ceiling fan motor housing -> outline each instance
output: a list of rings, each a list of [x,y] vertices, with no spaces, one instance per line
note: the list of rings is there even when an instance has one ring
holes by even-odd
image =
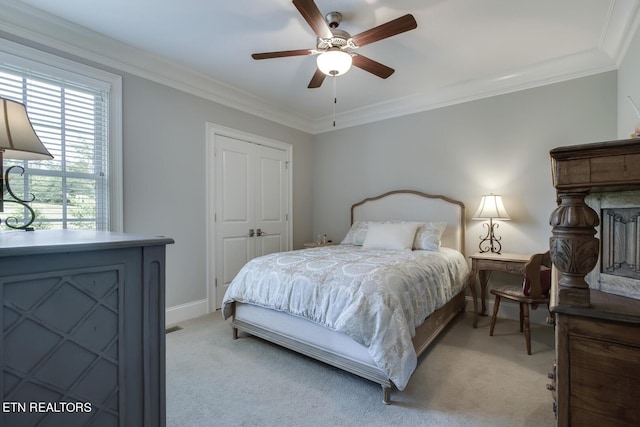
[[[337,29],[332,29],[333,38],[317,38],[317,50],[326,50],[333,47],[344,49],[348,47],[356,47],[351,43],[350,45],[349,41],[351,40],[351,35],[345,31]]]
[[[342,21],[343,18],[341,12],[337,12],[333,11],[335,12],[330,12],[324,16],[327,23],[331,29],[337,28]]]

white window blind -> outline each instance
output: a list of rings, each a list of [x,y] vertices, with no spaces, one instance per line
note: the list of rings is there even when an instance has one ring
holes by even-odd
[[[0,96],[23,103],[36,133],[54,158],[50,160],[34,161],[5,160],[5,169],[13,165],[24,167],[24,174],[12,173],[9,178],[12,190],[19,197],[29,201],[33,195],[35,199],[30,205],[37,215],[32,227],[36,229],[49,229],[58,228],[107,230],[109,226],[109,99],[109,88],[96,83],[95,88],[84,79],[72,80],[67,73],[63,78],[22,66],[0,63]],[[3,220],[14,215],[21,223],[26,210],[14,204],[6,204]]]

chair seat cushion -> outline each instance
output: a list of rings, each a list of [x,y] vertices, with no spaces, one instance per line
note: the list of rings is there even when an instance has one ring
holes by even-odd
[[[551,269],[542,269],[540,272],[540,280],[542,295],[546,297],[549,293],[551,286]],[[522,291],[525,295],[529,296],[530,292],[530,280],[526,277],[523,282],[523,286]]]

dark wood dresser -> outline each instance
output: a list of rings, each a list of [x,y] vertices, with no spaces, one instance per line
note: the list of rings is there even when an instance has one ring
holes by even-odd
[[[550,242],[551,255],[560,279],[553,284],[551,310],[555,314],[556,334],[556,363],[550,387],[554,395],[558,426],[640,426],[640,300],[590,288],[584,276],[600,266],[601,241],[595,237],[601,219],[601,212],[597,212],[584,201],[588,194],[634,191],[640,189],[640,139],[632,139],[557,148],[551,151],[553,182],[557,190],[559,206],[551,215],[552,235]],[[640,213],[640,200],[636,206]]]
[[[165,245],[174,241],[160,237],[147,237],[117,233],[71,230],[40,231],[0,233],[0,293],[2,300],[0,359],[2,370],[0,385],[3,395],[3,409],[0,413],[0,426],[83,426],[87,425],[145,427],[165,426],[165,301]]]

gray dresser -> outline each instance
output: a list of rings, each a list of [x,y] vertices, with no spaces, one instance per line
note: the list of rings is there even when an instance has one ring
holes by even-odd
[[[0,355],[2,370],[0,389],[4,393],[0,411],[0,426],[127,426],[136,427],[165,425],[165,246],[174,242],[169,238],[141,236],[118,233],[71,230],[20,232],[16,231],[0,233],[0,293],[2,300]]]

